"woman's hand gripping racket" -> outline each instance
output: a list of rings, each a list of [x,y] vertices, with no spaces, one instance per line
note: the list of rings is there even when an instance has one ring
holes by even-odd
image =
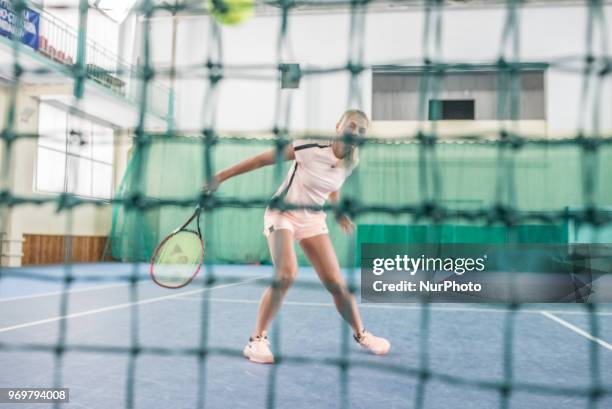
[[[199,203],[194,212],[184,224],[175,230],[158,244],[151,259],[150,268],[150,274],[153,281],[160,286],[167,288],[175,289],[183,287],[190,283],[196,276],[200,270],[204,255],[204,244],[200,228],[200,218],[201,208]],[[195,228],[189,228],[189,225],[195,220]]]

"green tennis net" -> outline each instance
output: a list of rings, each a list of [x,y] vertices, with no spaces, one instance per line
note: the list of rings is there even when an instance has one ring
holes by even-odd
[[[350,75],[347,108],[363,106],[359,78],[367,71],[418,73],[418,117],[421,125],[412,133],[391,138],[376,135],[360,138],[344,135],[346,141],[357,143],[361,151],[360,167],[346,183],[341,202],[321,208],[351,216],[359,225],[417,223],[433,226],[502,226],[512,235],[525,224],[564,226],[571,222],[602,229],[612,225],[612,216],[603,208],[612,204],[612,191],[605,178],[612,172],[612,136],[601,130],[601,90],[609,79],[612,60],[606,47],[605,1],[585,1],[587,34],[583,55],[547,58],[546,68],[582,77],[579,132],[562,138],[523,133],[514,126],[519,114],[521,77],[533,67],[520,59],[521,22],[519,1],[492,2],[506,10],[499,56],[485,65],[498,83],[497,114],[501,127],[492,134],[467,133],[447,138],[440,134],[435,112],[445,108],[434,104],[434,118],[428,118],[428,104],[439,97],[444,76],[452,72],[481,72],[484,64],[461,61],[448,62],[441,58],[443,19],[448,3],[440,0],[397,2],[424,11],[423,60],[367,64],[364,53],[368,10],[382,3],[374,1],[278,1],[258,4],[278,14],[277,65],[226,66],[223,57],[223,31],[217,23],[210,24],[208,58],[192,66],[158,67],[153,62],[152,19],[159,15],[187,16],[202,12],[202,2],[161,3],[144,0],[131,12],[142,15],[142,52],[137,74],[139,79],[138,124],[132,131],[133,148],[123,181],[110,201],[89,199],[69,193],[52,196],[23,196],[10,187],[15,147],[21,140],[46,136],[18,131],[17,104],[25,77],[34,74],[42,77],[54,74],[53,68],[30,71],[20,63],[23,47],[17,35],[12,38],[12,61],[1,64],[11,70],[2,136],[0,214],[4,223],[10,210],[25,205],[55,204],[58,212],[68,214],[85,205],[114,206],[110,253],[115,259],[134,264],[134,268],[117,279],[130,284],[131,318],[130,348],[67,343],[67,319],[60,320],[56,345],[0,343],[0,351],[45,351],[55,356],[54,386],[63,386],[63,361],[69,352],[122,354],[128,356],[125,408],[135,408],[138,394],[134,387],[137,361],[144,356],[185,355],[198,361],[199,370],[197,407],[206,407],[207,359],[213,355],[240,356],[240,349],[210,347],[208,341],[211,309],[208,298],[202,298],[200,343],[196,348],[172,349],[144,346],[139,342],[138,263],[148,261],[156,244],[192,212],[196,202],[204,209],[202,228],[206,236],[205,269],[194,285],[206,287],[236,279],[216,273],[215,263],[245,263],[269,261],[260,226],[262,211],[267,205],[287,210],[297,207],[269,199],[287,171],[280,159],[274,168],[230,182],[216,193],[200,193],[200,187],[222,168],[263,149],[275,147],[280,158],[282,149],[298,136],[290,127],[291,96],[278,87],[273,127],[263,136],[246,133],[221,133],[216,126],[218,96],[222,83],[233,79],[280,82],[288,77],[295,81],[342,72]],[[278,365],[271,368],[267,386],[267,408],[276,408],[278,367],[286,363],[330,365],[338,368],[342,407],[349,407],[349,377],[352,369],[364,366],[418,380],[414,408],[426,408],[427,384],[435,380],[451,385],[499,392],[501,408],[509,407],[513,393],[521,392],[586,398],[588,408],[595,408],[612,390],[602,382],[601,350],[595,342],[589,343],[589,387],[550,385],[524,382],[513,374],[514,335],[519,303],[506,306],[502,352],[503,381],[486,381],[437,372],[431,365],[428,337],[432,323],[430,307],[424,302],[420,309],[419,367],[406,367],[398,363],[357,362],[350,357],[351,331],[343,326],[341,354],[323,359],[277,354]],[[293,13],[303,10],[324,11],[331,7],[346,9],[350,19],[346,62],[338,66],[295,68],[288,57],[291,46],[290,30]],[[177,129],[171,117],[164,131],[147,129],[146,117],[151,108],[151,93],[156,79],[202,78],[208,83],[202,110],[203,128],[197,131]],[[93,79],[87,65],[88,1],[80,0],[76,62],[67,69],[73,81],[77,117],[87,81]],[[107,275],[75,276],[68,250],[62,277],[8,269],[0,269],[0,277],[63,282],[60,315],[67,315],[71,286],[80,281],[111,281]],[[331,232],[343,265],[347,267],[350,291],[356,291],[356,238],[342,238],[334,227]],[[600,331],[596,304],[585,304],[590,332],[596,339]],[[11,3],[20,27],[29,2],[16,0]],[[442,242],[441,229],[425,240]],[[275,323],[271,337],[277,341],[280,328]],[[334,135],[307,135],[311,139],[328,139]],[[296,286],[310,285],[297,281]]]

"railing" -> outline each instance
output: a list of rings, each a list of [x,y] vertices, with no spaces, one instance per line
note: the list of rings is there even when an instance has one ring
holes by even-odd
[[[123,60],[116,54],[87,38],[86,45],[86,65],[88,77],[99,84],[132,102],[140,102],[140,93],[139,80],[142,76],[137,67]],[[44,10],[29,7],[40,15],[38,43],[37,51],[51,60],[70,67],[76,62],[77,54],[78,32],[63,21]],[[149,111],[157,115],[164,117],[168,115],[168,106],[170,91],[167,87],[153,82],[150,86],[147,104]],[[7,2],[1,2],[2,7],[7,8]]]

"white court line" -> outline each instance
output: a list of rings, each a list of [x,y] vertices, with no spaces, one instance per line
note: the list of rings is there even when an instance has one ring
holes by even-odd
[[[201,288],[194,290],[177,293],[170,295],[146,299],[135,302],[124,303],[102,308],[61,316],[30,322],[2,328],[0,328],[0,333],[2,333],[18,329],[25,328],[48,323],[60,321],[62,319],[68,319],[75,318],[111,311],[127,308],[133,305],[141,305],[178,298],[185,295],[189,295],[207,291],[210,290],[230,287],[239,285],[258,280],[268,276],[259,276],[257,277],[233,283],[206,288]]]
[[[612,351],[612,344],[609,343],[599,338],[595,337],[587,332],[568,322],[556,316],[548,311],[540,311],[541,314],[550,319],[569,329],[591,341],[596,343],[601,346],[611,351]]]
[[[62,294],[64,292],[61,290],[57,291],[35,294],[27,295],[11,297],[7,298],[0,298],[0,303],[3,302],[13,301],[31,298],[37,298],[50,296]],[[105,289],[123,286],[130,284],[126,282],[124,283],[116,284],[112,284],[82,288],[78,289],[71,289],[68,291],[70,294],[74,293],[83,292],[101,289]]]
[[[484,312],[507,313],[509,309],[493,308],[459,307],[441,307],[430,304],[428,309],[436,311],[442,311],[459,312],[463,311],[470,312]],[[415,305],[400,305],[361,303],[358,308],[374,309],[420,310],[421,306],[417,304]],[[315,302],[283,301],[283,305],[305,306],[314,307],[335,307],[334,303]],[[215,302],[236,303],[259,304],[259,300],[236,299],[216,298],[209,298],[209,300]],[[549,311],[552,313],[575,315],[588,315],[590,312],[572,311],[566,311],[561,310],[557,311]],[[541,314],[542,310],[535,310],[521,309],[515,312],[520,313]],[[201,297],[191,297],[186,296],[177,298],[177,300],[196,301],[200,301]],[[596,312],[595,315],[612,316],[612,312]]]

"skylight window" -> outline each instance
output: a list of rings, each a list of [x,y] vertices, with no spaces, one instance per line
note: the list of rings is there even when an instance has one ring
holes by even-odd
[[[136,1],[137,0],[92,0],[91,4],[101,10],[114,20],[118,22],[122,22],[127,16]]]

